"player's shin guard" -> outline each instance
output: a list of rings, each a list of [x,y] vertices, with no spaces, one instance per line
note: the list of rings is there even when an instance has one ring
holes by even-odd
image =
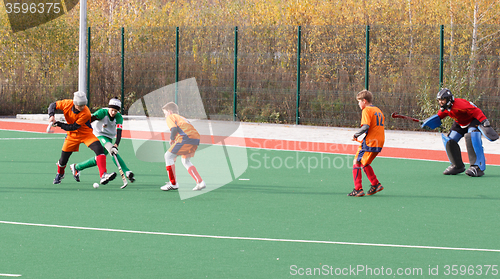
[[[355,164],[353,167],[353,174],[354,186],[355,190],[359,190],[362,189],[362,171],[361,173],[362,165],[360,164]]]
[[[62,166],[59,163],[59,162],[56,163],[58,170],[57,168],[57,173],[61,175],[64,175],[65,173],[65,169],[66,165]]]
[[[173,165],[166,166],[167,174],[168,172],[169,181],[170,181],[172,185],[177,185],[175,175],[175,164]]]
[[[98,166],[100,177],[106,172],[107,172],[106,165],[106,156],[104,154],[100,154],[95,157],[97,166]]]
[[[482,145],[481,134],[480,132],[473,132],[465,134],[465,138],[466,144],[469,160],[471,167],[472,165],[476,165],[481,169],[479,170],[484,171],[486,166],[485,162],[486,160],[485,159],[484,150]]]
[[[371,165],[366,165],[362,167],[369,180],[371,184],[371,185],[375,185],[379,184],[379,182],[375,174]]]
[[[457,142],[449,137],[442,135],[443,143],[444,143],[446,152],[450,162],[455,168],[461,170],[465,168],[465,166],[462,160],[460,147]]]
[[[182,162],[184,166],[193,179],[195,180],[197,184],[202,182],[203,181],[196,168],[191,162],[189,157],[184,158],[183,156],[182,161]]]
[[[188,172],[191,176],[196,182],[196,183],[200,183],[204,180],[202,180],[201,177],[198,172],[195,166],[194,165],[188,168]]]

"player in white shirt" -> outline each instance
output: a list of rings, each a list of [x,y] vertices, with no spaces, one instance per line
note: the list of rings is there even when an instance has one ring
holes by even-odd
[[[120,143],[122,135],[123,117],[119,111],[121,107],[121,102],[116,96],[109,101],[108,108],[101,108],[92,114],[91,122],[97,121],[94,126],[93,132],[103,146],[108,142],[113,143],[112,139],[116,137],[116,139],[111,152],[115,153],[120,165],[131,183],[135,181],[134,174],[126,165],[122,158],[118,153],[118,147]],[[70,165],[71,170],[76,181],[80,183],[80,171],[97,165],[95,157],[92,157],[85,161],[77,164]],[[104,149],[106,156],[109,152],[105,149]],[[112,160],[115,165],[116,165],[116,161]]]

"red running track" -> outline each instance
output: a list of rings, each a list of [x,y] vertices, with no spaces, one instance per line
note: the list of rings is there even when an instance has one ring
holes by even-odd
[[[342,144],[322,142],[314,142],[287,140],[248,138],[226,137],[202,135],[201,139],[201,143],[208,144],[221,144],[224,140],[224,144],[235,146],[245,146],[249,148],[256,148],[293,151],[318,152],[337,154],[345,154],[354,155],[359,145],[360,144]],[[443,161],[447,163],[448,159],[444,150],[429,150],[406,148],[384,147],[378,157],[415,159],[422,160]],[[20,131],[37,132],[46,133],[46,124],[0,121],[0,129],[5,130]],[[135,139],[141,139],[146,140],[150,139],[159,140],[164,140],[169,138],[169,133],[154,133],[142,131],[134,131],[124,130],[122,134],[123,138]],[[500,165],[500,155],[496,154],[485,154],[488,165]],[[468,157],[466,152],[462,152],[462,157],[465,163],[468,163]],[[55,128],[55,133],[63,134],[65,132],[59,128]]]

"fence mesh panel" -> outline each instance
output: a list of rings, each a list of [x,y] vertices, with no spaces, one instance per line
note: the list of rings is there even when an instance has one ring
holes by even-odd
[[[300,55],[300,73],[298,73],[298,26],[239,26],[237,36],[232,26],[184,27],[179,28],[178,80],[196,78],[207,115],[212,119],[232,120],[235,112],[239,120],[248,121],[295,124],[298,116],[301,124],[310,125],[358,127],[361,113],[354,95],[365,87],[368,66],[368,89],[375,94],[374,104],[382,109],[386,116],[386,127],[390,129],[419,129],[415,123],[389,118],[392,112],[423,118],[436,113],[438,108],[435,97],[440,85],[440,25],[388,26],[369,26],[369,57],[367,57],[367,26],[301,26]],[[0,27],[0,115],[14,115],[20,113],[45,113],[49,103],[59,99],[70,98],[78,86],[78,29],[61,23],[57,26],[36,28],[16,33]],[[176,82],[176,27],[162,27],[124,28],[123,38],[121,28],[92,28],[90,37],[89,90],[91,111],[106,105],[108,100],[123,93],[125,114],[132,103],[150,92]],[[468,99],[480,107],[495,127],[500,127],[500,38],[494,35],[500,29],[500,25],[480,25],[478,31],[477,49],[472,46],[472,26],[448,25],[444,27],[443,86],[450,88],[456,97]],[[237,59],[234,52],[237,37]],[[299,108],[297,97],[300,92]]]

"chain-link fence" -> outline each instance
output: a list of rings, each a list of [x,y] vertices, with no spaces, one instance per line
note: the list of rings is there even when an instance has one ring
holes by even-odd
[[[146,94],[176,81],[196,77],[207,115],[212,119],[238,119],[245,121],[351,127],[359,125],[360,112],[354,94],[366,87],[375,94],[374,104],[386,114],[386,127],[390,129],[418,129],[414,123],[390,119],[389,114],[395,111],[422,119],[437,112],[435,96],[441,85],[450,88],[455,95],[472,101],[482,109],[495,127],[500,127],[500,73],[500,40],[498,36],[488,36],[500,30],[500,25],[481,26],[477,33],[483,37],[476,38],[477,48],[473,47],[472,26],[455,25],[451,26],[358,26],[281,26],[277,27],[251,26],[236,27],[216,26],[207,27],[121,28],[89,28],[89,81],[90,109],[106,106],[108,98],[123,96],[125,114],[132,103]],[[0,115],[13,115],[20,113],[45,113],[49,103],[62,98],[71,98],[78,87],[78,30],[62,23],[58,26],[50,28],[39,27],[14,34],[5,29],[0,29],[0,51]]]

